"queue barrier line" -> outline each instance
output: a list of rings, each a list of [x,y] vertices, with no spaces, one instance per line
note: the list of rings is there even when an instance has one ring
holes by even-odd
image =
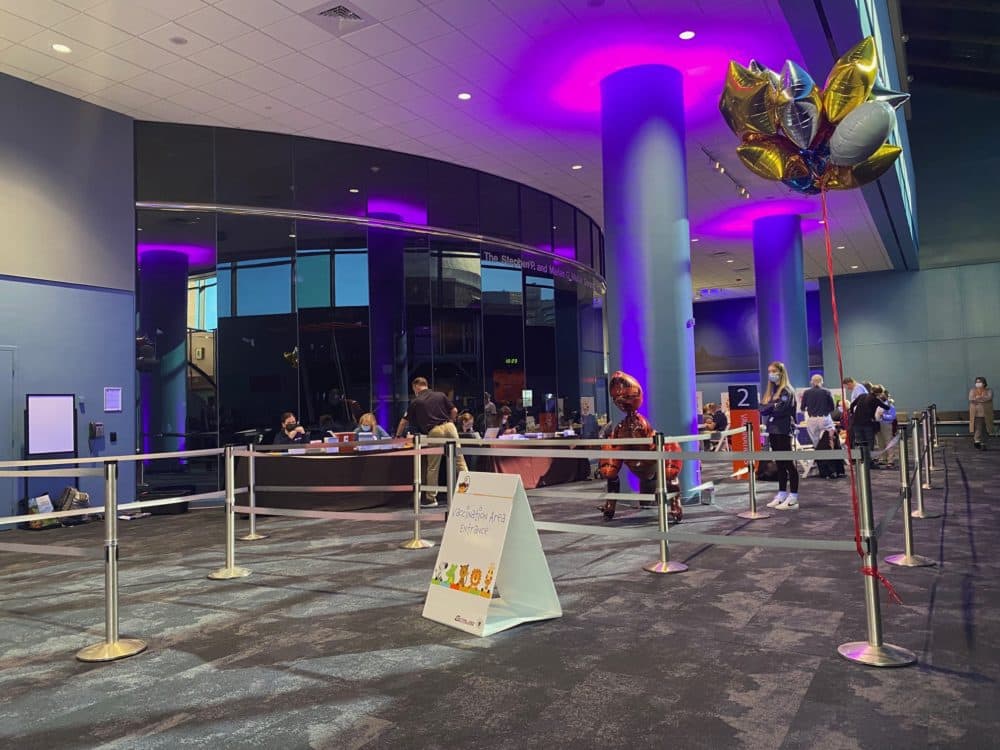
[[[552,445],[561,446],[568,449],[575,447],[633,445],[649,445],[653,442],[653,438],[612,438],[606,439],[594,438],[578,439],[570,437],[560,439],[552,438],[537,439],[531,438],[494,438],[490,439],[460,438],[458,442],[461,446],[470,445],[477,445],[481,446],[519,444],[526,443],[530,445]],[[730,430],[707,433],[701,433],[697,435],[665,436],[663,441],[676,443],[689,442],[700,442],[718,439],[742,433],[743,428],[735,428]],[[453,442],[451,438],[429,437],[426,443],[435,445]]]
[[[0,542],[0,552],[15,552],[25,554],[36,554],[71,557],[79,559],[100,559],[103,555],[103,549],[93,549],[46,544],[33,544]]]
[[[807,460],[801,457],[807,455],[814,458],[846,460],[848,454],[841,450],[817,451],[796,451],[710,452],[645,451],[625,450],[621,451],[553,450],[496,449],[474,448],[466,448],[462,446],[463,455],[476,456],[589,459],[661,461],[667,460],[698,461],[705,463],[731,463],[735,461],[762,461],[773,460],[788,461]]]
[[[234,506],[234,510],[241,513],[274,516],[281,516],[328,520],[365,521],[381,522],[408,521],[412,520],[413,514],[411,510],[387,512],[347,511],[327,511],[303,509],[279,508],[274,508],[262,506]],[[434,508],[421,512],[421,517],[426,520],[439,521],[445,521],[446,511]]]
[[[422,449],[418,451],[411,449],[400,451],[388,451],[374,450],[370,451],[353,449],[345,453],[334,452],[326,447],[309,448],[295,453],[268,451],[252,451],[241,447],[234,449],[234,456],[248,457],[252,455],[255,459],[264,458],[318,459],[327,460],[335,459],[348,460],[358,453],[366,455],[389,458],[410,457],[417,455],[444,455],[444,448],[436,448]]]
[[[78,468],[76,469],[41,469],[33,470],[29,469],[17,470],[0,470],[0,477],[72,477],[103,476],[103,470],[98,468]]]
[[[278,492],[313,493],[382,492],[408,492],[413,490],[413,484],[400,484],[398,485],[326,485],[292,486],[277,485],[255,486],[255,490],[259,492]],[[426,491],[433,491],[430,487],[422,488]],[[438,491],[442,491],[446,488],[439,488]]]
[[[218,456],[223,455],[224,449],[218,448],[216,449],[205,449],[145,454],[131,454],[89,457],[81,457],[66,459],[35,459],[0,461],[0,469],[24,466],[74,466],[80,464],[102,464],[160,460],[168,458],[190,458],[204,456]]]

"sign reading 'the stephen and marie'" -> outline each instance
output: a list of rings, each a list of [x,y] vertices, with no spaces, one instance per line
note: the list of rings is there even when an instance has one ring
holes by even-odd
[[[423,613],[424,617],[479,636],[486,636],[525,622],[560,617],[562,612],[522,483],[519,475],[472,472],[461,472],[430,583]]]

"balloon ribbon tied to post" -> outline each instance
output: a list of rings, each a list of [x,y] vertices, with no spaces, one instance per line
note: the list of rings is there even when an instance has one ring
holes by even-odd
[[[896,121],[895,111],[910,98],[906,93],[890,90],[877,82],[878,56],[874,38],[868,36],[839,58],[831,69],[822,90],[802,67],[788,59],[779,74],[752,59],[747,67],[731,60],[718,106],[727,124],[741,140],[736,154],[747,168],[764,179],[779,181],[791,189],[807,195],[820,194],[838,366],[842,383],[843,367],[826,191],[855,189],[880,178],[895,162],[903,149],[887,141]],[[857,553],[864,557],[854,463],[849,461],[851,496]],[[862,566],[861,573],[880,579],[893,602],[901,602],[890,582],[874,568]],[[842,408],[849,406],[842,386]],[[848,449],[854,447],[848,430]]]

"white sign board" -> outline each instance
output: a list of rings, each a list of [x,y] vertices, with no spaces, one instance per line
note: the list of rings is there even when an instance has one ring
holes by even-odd
[[[487,636],[526,622],[560,617],[562,612],[520,475],[461,471],[426,599],[422,616],[478,636]]]

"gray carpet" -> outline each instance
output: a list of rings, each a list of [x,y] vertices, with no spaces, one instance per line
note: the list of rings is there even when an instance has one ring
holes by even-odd
[[[102,571],[100,562],[0,553],[0,746],[23,748],[761,748],[996,748],[1000,668],[999,495],[995,484],[1000,452],[975,452],[963,441],[947,441],[927,502],[945,516],[916,523],[917,551],[941,561],[939,569],[883,568],[905,601],[902,606],[883,604],[886,640],[918,652],[919,666],[884,671],[849,663],[836,654],[839,643],[864,638],[863,584],[855,554],[676,543],[671,550],[692,567],[680,576],[650,576],[640,566],[656,557],[656,543],[617,542],[597,535],[541,534],[565,614],[557,620],[527,625],[481,640],[419,616],[435,552],[399,550],[406,525],[264,519],[259,526],[274,535],[261,543],[239,543],[237,562],[254,571],[247,579],[216,583],[204,575],[222,563],[223,519],[218,509],[121,523],[122,634],[149,640],[148,653],[107,665],[75,662],[74,651],[103,637]],[[699,508],[682,525],[693,530],[821,539],[850,539],[852,527],[846,482],[806,479],[800,509],[750,524],[732,515],[746,500],[735,486],[722,489],[715,508]],[[5,532],[0,541],[100,547],[101,524],[69,529]],[[537,518],[601,523],[585,482],[577,502],[532,499]],[[874,472],[876,515],[883,516],[898,496],[895,472]],[[902,549],[901,517],[897,515],[880,542],[882,554]],[[623,508],[616,525],[655,526],[651,512]],[[429,525],[426,536],[439,539],[441,525]]]

